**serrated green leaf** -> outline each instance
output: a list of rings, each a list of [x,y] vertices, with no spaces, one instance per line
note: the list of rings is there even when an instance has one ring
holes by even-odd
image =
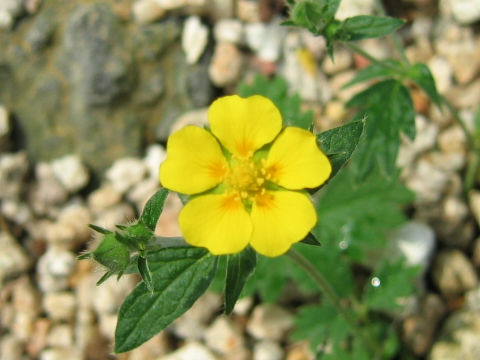
[[[378,163],[386,176],[390,176],[395,173],[396,160],[401,140],[400,136],[401,132],[405,133],[412,141],[415,137],[415,113],[412,100],[408,89],[397,80],[389,79],[377,83],[356,95],[347,103],[347,107],[357,107],[361,109],[354,118],[366,118],[365,133],[364,141],[359,144],[355,157],[355,161],[358,179],[363,179]]]
[[[358,72],[354,78],[349,82],[341,88],[347,88],[353,85],[375,79],[379,79],[387,77],[397,76],[401,76],[404,71],[403,64],[399,61],[392,59],[386,59],[378,63],[374,63],[365,68]]]
[[[99,233],[104,234],[104,235],[112,233],[112,231],[105,229],[99,226],[93,224],[89,224],[88,227],[89,227],[95,231]]]
[[[118,240],[114,234],[110,233],[110,234],[105,235],[98,247],[92,253],[93,259],[99,263],[104,266],[110,271],[114,273],[125,270],[124,269],[128,266],[130,253],[128,247],[123,244]]]
[[[395,176],[389,179],[384,177],[378,169],[373,170],[361,184],[357,182],[355,171],[350,166],[340,171],[318,195],[316,201],[316,205],[318,221],[312,232],[316,238],[321,240],[324,247],[333,247],[345,252],[351,258],[370,266],[379,258],[386,243],[385,232],[401,224],[406,220],[402,210],[403,206],[413,200],[413,194],[407,190]]]
[[[146,257],[144,256],[139,256],[137,260],[137,264],[139,273],[142,279],[146,285],[148,290],[153,294],[154,290],[154,286],[151,273],[148,265],[148,261]]]
[[[332,165],[332,173],[331,177],[333,177],[339,170],[350,158],[357,146],[363,132],[364,125],[364,121],[356,121],[321,133],[317,135],[317,142],[322,150],[323,150],[328,157]]]
[[[295,3],[295,4],[291,12],[291,20],[299,26],[303,27],[307,29],[311,32],[317,34],[323,29],[325,16],[322,10],[322,6],[315,1],[311,0],[303,0]]]
[[[146,225],[151,231],[155,231],[156,224],[163,210],[164,205],[169,191],[163,188],[158,191],[149,199],[144,208],[140,217],[139,221]]]
[[[395,261],[384,261],[378,266],[378,270],[373,273],[372,277],[376,277],[379,281],[379,285],[375,286],[371,284],[367,284],[367,288],[365,294],[365,304],[371,309],[385,311],[391,311],[400,309],[404,306],[401,302],[401,300],[413,294],[414,290],[414,282],[419,272],[419,267],[410,267],[406,265],[403,259],[399,259]]]
[[[115,352],[119,353],[127,351],[137,347],[168,326],[172,321],[189,309],[198,298],[208,287],[214,275],[217,262],[217,258],[201,248],[168,248],[148,253],[148,260],[154,286],[153,295],[148,289],[144,282],[140,283],[127,297],[120,308],[115,336]]]
[[[389,17],[380,17],[365,15],[359,15],[357,16],[351,17],[344,20],[341,25],[341,29],[337,32],[339,40],[350,41],[359,40],[369,38],[374,38],[383,36],[395,31],[403,25],[405,21],[401,19]]]
[[[262,95],[270,99],[278,108],[282,116],[284,126],[295,126],[310,130],[313,128],[313,114],[311,111],[303,112],[301,109],[301,100],[298,94],[290,95],[288,93],[288,85],[285,79],[278,77],[271,79],[271,80],[261,75],[255,77],[253,84],[241,84],[238,89],[238,95],[245,97],[257,94]]]
[[[333,305],[329,304],[324,304],[320,305],[309,305],[300,307],[299,311],[294,319],[295,328],[291,336],[293,340],[298,341],[308,340],[312,350],[320,346],[328,344],[334,347],[344,341],[350,333],[350,326],[346,320],[341,316]]]
[[[263,301],[268,302],[273,302],[278,299],[288,281],[292,280],[297,283],[301,290],[308,292],[316,292],[318,289],[314,282],[307,276],[304,271],[300,268],[286,256],[271,258],[258,256],[256,270],[247,283],[245,287],[244,295],[259,294]],[[299,243],[295,245],[295,249],[312,262],[317,269],[322,273],[327,274],[333,288],[341,297],[346,296],[353,291],[353,283],[348,262],[341,259],[340,249],[333,247],[324,245],[322,239],[322,246],[312,246],[307,244]]]
[[[227,267],[225,285],[225,312],[228,316],[232,312],[236,302],[240,295],[248,278],[251,276],[255,269],[257,261],[257,257],[256,252],[249,247],[247,247],[243,252],[227,256]]]
[[[432,75],[428,66],[422,63],[418,63],[411,66],[408,72],[409,78],[415,82],[429,97],[440,109],[442,105],[442,101],[436,87],[435,81]]]

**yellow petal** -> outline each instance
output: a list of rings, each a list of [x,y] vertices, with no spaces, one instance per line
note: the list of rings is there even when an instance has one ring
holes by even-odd
[[[255,95],[247,98],[242,98],[236,95],[219,98],[213,102],[209,109],[208,116],[212,132],[220,141],[225,148],[238,157],[245,158],[249,157],[258,149],[264,145],[272,141],[280,131],[282,126],[282,121],[281,114],[272,101],[265,97],[259,95]]]
[[[251,215],[253,226],[253,231],[250,245],[260,254],[270,257],[275,257],[283,254],[288,251],[292,244],[303,239],[313,227],[317,220],[316,213],[313,204],[307,196],[301,193],[292,191],[269,191],[262,195],[258,195],[252,207]]]
[[[194,246],[207,248],[214,255],[230,254],[239,252],[247,246],[252,232],[252,225],[251,220],[241,201],[232,195],[224,194],[206,194],[198,197],[187,203],[180,213],[179,218],[179,225],[186,242]]]
[[[160,180],[163,186],[171,190],[186,194],[194,194],[202,192],[212,188],[221,182],[228,168],[227,162],[217,141],[209,132],[202,128],[194,126],[186,126],[169,137],[167,144],[167,157],[160,167]]]
[[[274,183],[286,188],[296,190],[294,189],[314,188],[325,182],[330,176],[332,169],[331,165],[327,157],[319,148],[317,144],[315,135],[310,132],[300,128],[294,127],[286,127],[273,144],[268,154],[265,166]]]

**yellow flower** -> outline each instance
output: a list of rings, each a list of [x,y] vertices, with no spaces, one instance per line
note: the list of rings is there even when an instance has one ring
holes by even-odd
[[[177,192],[194,196],[184,207],[179,216],[179,225],[186,241],[193,246],[204,247],[216,255],[237,253],[249,245],[262,255],[273,257],[284,254],[292,245],[305,237],[317,221],[315,209],[308,196],[301,189],[318,187],[327,180],[331,172],[331,165],[325,154],[317,147],[315,134],[300,128],[288,126],[282,130],[282,120],[280,112],[269,99],[258,95],[244,98],[234,95],[220,98],[213,102],[208,111],[208,116],[211,132],[197,126],[187,126],[171,135],[167,143],[167,157],[160,169],[160,180],[164,187]]]

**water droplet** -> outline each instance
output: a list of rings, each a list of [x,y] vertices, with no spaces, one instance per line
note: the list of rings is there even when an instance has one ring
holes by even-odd
[[[379,287],[381,284],[381,280],[377,277],[373,277],[371,280],[371,285],[374,287]]]

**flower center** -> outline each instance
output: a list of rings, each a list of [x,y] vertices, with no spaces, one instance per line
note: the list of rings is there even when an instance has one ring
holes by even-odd
[[[225,180],[228,190],[239,196],[243,200],[252,200],[257,194],[265,192],[264,191],[265,182],[268,178],[263,162],[256,162],[251,159],[234,159],[230,165],[230,168],[226,176]]]

